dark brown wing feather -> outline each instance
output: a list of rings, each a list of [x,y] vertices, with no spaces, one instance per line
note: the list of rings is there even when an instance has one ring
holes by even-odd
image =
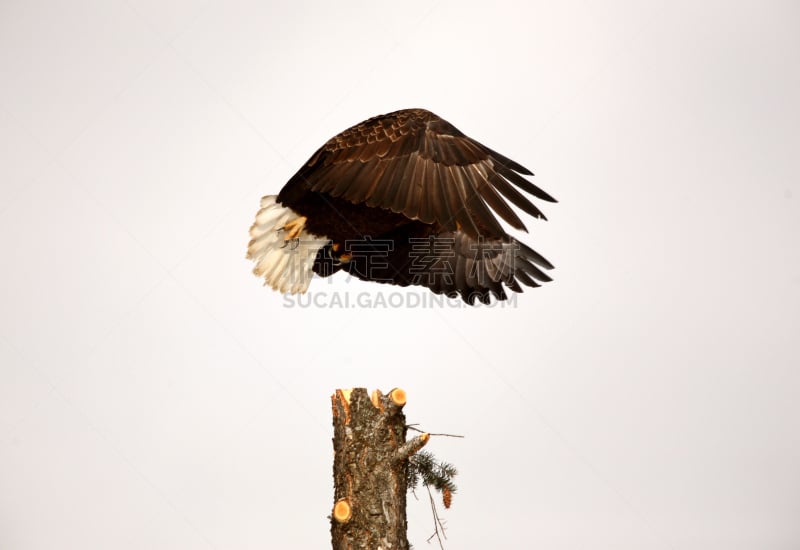
[[[329,140],[287,184],[278,197],[279,202],[286,203],[309,191],[323,193],[359,204],[387,209],[426,223],[437,223],[447,230],[454,231],[460,228],[471,236],[501,237],[505,234],[495,215],[497,214],[514,228],[527,230],[506,199],[532,216],[544,218],[542,212],[516,189],[521,189],[543,200],[555,202],[553,198],[519,174],[532,175],[529,170],[472,139],[438,116],[424,109],[408,109],[372,118],[348,129]]]
[[[391,251],[381,248],[375,251],[380,257],[380,261],[368,262],[354,261],[340,267],[352,275],[365,280],[403,286],[416,285],[427,287],[436,293],[461,298],[472,305],[476,300],[489,304],[491,296],[504,301],[507,297],[505,288],[522,293],[522,285],[536,287],[552,279],[544,271],[552,268],[551,264],[530,248],[508,236],[498,239],[474,239],[462,231],[444,233],[432,237],[418,238],[408,235],[425,234],[420,222],[415,222],[410,234],[404,228],[388,234],[394,245]]]

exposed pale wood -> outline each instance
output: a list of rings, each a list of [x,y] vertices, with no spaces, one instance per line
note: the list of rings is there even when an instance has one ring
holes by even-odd
[[[399,388],[395,388],[389,394],[390,398],[394,404],[400,407],[405,406],[407,397],[405,391]]]
[[[336,521],[340,523],[345,523],[349,521],[352,516],[352,509],[347,499],[339,499],[334,506],[333,516]]]

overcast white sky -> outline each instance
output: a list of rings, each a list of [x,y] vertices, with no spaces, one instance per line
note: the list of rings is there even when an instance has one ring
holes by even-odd
[[[317,2],[278,7],[267,1],[7,1],[0,3],[0,400],[0,549],[327,548],[332,497],[329,396],[336,387],[405,388],[410,398],[405,413],[428,430],[464,434],[465,440],[434,438],[428,448],[461,469],[452,509],[446,512],[448,549],[796,549],[800,547],[800,181],[800,9],[796,2]],[[521,238],[555,263],[554,282],[519,296],[514,308],[326,308],[333,293],[385,297],[393,289],[339,278],[311,283],[323,307],[287,307],[282,296],[262,287],[244,258],[249,226],[263,194],[274,194],[323,141],[363,118],[405,107],[428,107],[480,141],[535,170],[537,184],[561,200]],[[409,503],[410,540],[422,549],[433,525],[425,498]]]

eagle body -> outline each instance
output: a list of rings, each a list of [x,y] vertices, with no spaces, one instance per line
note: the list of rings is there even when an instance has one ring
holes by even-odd
[[[361,279],[404,286],[417,285],[469,302],[507,299],[505,288],[521,293],[523,285],[534,287],[552,279],[543,271],[554,267],[542,256],[506,233],[495,214],[517,230],[527,229],[508,201],[533,217],[545,219],[542,213],[520,190],[551,203],[556,201],[522,175],[533,175],[529,170],[463,134],[450,123],[425,109],[407,109],[371,118],[338,134],[321,146],[276,195],[265,196],[250,232],[248,258],[255,262],[254,273],[275,290],[292,293],[307,291],[312,275],[329,276],[341,269]]]

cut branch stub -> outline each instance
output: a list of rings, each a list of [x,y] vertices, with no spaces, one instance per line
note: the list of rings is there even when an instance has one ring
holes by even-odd
[[[341,523],[345,523],[349,521],[352,516],[352,509],[347,499],[344,498],[337,501],[334,507],[333,513],[333,517],[337,522]]]
[[[394,388],[389,394],[390,399],[395,405],[399,407],[403,407],[406,403],[407,396],[405,391],[399,388]]]
[[[426,433],[419,434],[420,435],[405,443],[400,447],[399,447],[395,456],[395,461],[404,461],[409,459],[414,454],[420,450],[430,439],[430,434]]]
[[[332,396],[334,437],[334,509],[331,521],[331,536],[334,550],[355,549],[372,550],[379,548],[405,550],[409,548],[406,536],[406,506],[408,457],[422,447],[428,436],[423,434],[406,443],[406,426],[402,406],[405,402],[405,391],[394,388],[387,396],[376,390],[370,396],[365,388],[355,388],[351,390],[339,390]]]

